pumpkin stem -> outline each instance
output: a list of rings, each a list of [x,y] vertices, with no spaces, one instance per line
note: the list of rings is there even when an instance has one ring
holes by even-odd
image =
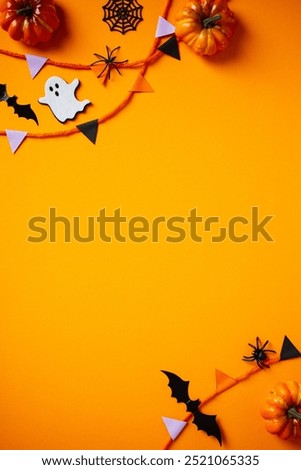
[[[21,16],[25,16],[30,17],[32,16],[34,12],[34,8],[32,6],[28,5],[27,7],[21,8],[17,10],[17,15]]]
[[[219,14],[217,14],[212,17],[206,18],[202,20],[204,28],[209,29],[207,28],[211,28],[217,25],[215,24],[223,17]]]
[[[296,408],[297,407],[291,407],[287,412],[287,416],[292,419],[294,419],[301,420],[301,413],[298,412]]]

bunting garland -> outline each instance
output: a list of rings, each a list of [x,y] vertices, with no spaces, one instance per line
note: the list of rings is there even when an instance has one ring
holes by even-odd
[[[221,371],[216,370],[216,390],[201,402],[198,400],[192,401],[192,403],[199,401],[197,410],[191,411],[187,408],[188,413],[183,421],[178,421],[181,423],[188,423],[193,418],[195,423],[195,415],[196,411],[200,413],[200,404],[203,405],[211,401],[216,397],[229,389],[252,376],[254,374],[264,370],[258,365],[256,365],[246,373],[243,374],[238,377],[233,378]],[[266,366],[272,365],[284,360],[300,357],[301,353],[285,334],[283,341],[280,355],[272,358],[265,361]],[[167,450],[171,448],[173,442],[183,430],[185,426],[182,427],[181,431],[173,433],[173,422],[172,418],[167,418],[163,418],[164,423],[167,428],[170,438],[169,440],[163,448],[163,450]],[[175,392],[171,385],[175,385],[171,381],[169,385],[172,389],[172,397],[176,398],[179,403],[183,399],[177,394],[179,387],[176,381],[176,390]],[[168,376],[170,380],[175,378],[180,379],[188,387],[189,382],[184,381],[174,374],[169,372],[170,373],[163,372]],[[166,419],[171,421],[166,423]]]
[[[26,137],[30,139],[44,139],[66,137],[82,132],[87,137],[83,130],[89,129],[88,133],[90,137],[87,138],[93,143],[96,143],[95,125],[99,126],[110,120],[117,115],[129,104],[136,93],[148,93],[154,91],[145,78],[145,75],[149,66],[157,61],[165,52],[159,50],[161,39],[156,36],[149,53],[146,58],[131,62],[124,61],[117,66],[121,69],[140,69],[139,73],[131,89],[121,103],[117,107],[107,114],[93,121],[93,131],[91,131],[91,121],[81,124],[72,129],[57,132],[35,133],[27,132]],[[93,65],[78,64],[55,61],[45,57],[34,56],[29,54],[26,55],[0,49],[0,54],[27,61],[31,77],[34,78],[45,65],[51,65],[56,67],[77,70],[91,70],[96,73]],[[161,17],[161,25],[159,29],[162,28],[162,21],[166,19],[169,13],[173,0],[167,0]],[[0,130],[0,136],[7,136],[6,130]],[[13,154],[22,142],[17,146],[13,144]],[[173,26],[165,20],[168,26],[171,31]]]

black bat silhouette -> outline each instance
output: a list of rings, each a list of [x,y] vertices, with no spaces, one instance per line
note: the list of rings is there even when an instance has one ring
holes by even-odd
[[[0,102],[5,100],[8,106],[13,108],[15,114],[20,117],[23,117],[29,120],[30,119],[34,120],[38,126],[38,120],[36,115],[29,104],[25,105],[20,105],[17,101],[18,97],[14,95],[15,96],[9,97],[7,94],[6,84],[0,84]]]
[[[199,399],[195,400],[191,400],[188,393],[189,381],[185,381],[175,374],[167,371],[162,370],[162,372],[168,377],[169,381],[168,385],[171,389],[172,393],[172,397],[176,398],[178,403],[185,403],[187,411],[192,413],[194,417],[193,422],[197,426],[198,430],[202,430],[206,432],[208,436],[214,436],[218,441],[221,447],[222,443],[222,438],[220,429],[216,420],[216,415],[207,415],[198,410],[201,403]]]

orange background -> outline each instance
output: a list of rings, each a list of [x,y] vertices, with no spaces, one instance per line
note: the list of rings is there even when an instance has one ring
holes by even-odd
[[[203,399],[215,390],[215,368],[235,378],[253,367],[240,359],[251,352],[247,342],[254,343],[256,336],[270,340],[269,347],[280,352],[284,334],[300,349],[301,339],[298,327],[300,296],[300,126],[300,1],[292,0],[289,6],[270,0],[232,0],[230,5],[240,21],[228,50],[211,59],[198,57],[184,44],[180,44],[181,62],[164,55],[145,75],[155,92],[136,95],[132,103],[114,119],[100,127],[95,147],[81,133],[71,137],[45,140],[27,139],[13,156],[6,137],[0,137],[1,246],[0,441],[1,449],[161,449],[169,438],[160,416],[184,419],[185,407],[174,400],[161,369],[169,370],[190,381],[191,397]],[[47,216],[50,206],[66,217],[81,216],[83,221],[105,207],[109,215],[119,206],[125,216],[186,216],[194,206],[203,217],[219,215],[224,223],[234,215],[250,216],[251,206],[259,206],[261,215],[276,215],[269,229],[275,241],[237,244],[227,241],[221,244],[184,242],[179,244],[157,243],[104,243],[97,239],[93,244],[27,243],[29,218],[40,215]],[[92,71],[74,71],[46,65],[33,81],[25,61],[0,56],[1,82],[7,84],[9,93],[18,95],[20,103],[31,103],[39,118],[40,125],[19,118],[1,102],[0,128],[38,132],[60,131],[97,118],[114,108],[126,95],[138,72],[124,69],[120,78],[115,72],[107,86],[102,88]],[[144,21],[125,36],[110,31],[102,19],[102,2],[57,1],[63,26],[50,47],[30,48],[11,40],[4,31],[0,31],[1,48],[44,56],[57,60],[86,64],[94,62],[93,52],[104,53],[106,47],[121,46],[117,60],[145,58],[153,42],[157,21],[164,8],[163,0],[142,0]],[[299,449],[301,443],[282,441],[266,432],[259,411],[269,390],[277,381],[300,380],[300,358],[276,364],[226,392],[204,407],[204,412],[217,414],[224,438],[223,449]],[[64,125],[55,120],[48,107],[36,102],[44,93],[44,82],[54,74],[70,82],[76,77],[82,83],[77,93],[78,99],[90,99],[93,105]],[[176,449],[219,449],[218,442],[190,424],[172,446]],[[168,19],[173,23],[176,12],[185,2],[175,0]]]

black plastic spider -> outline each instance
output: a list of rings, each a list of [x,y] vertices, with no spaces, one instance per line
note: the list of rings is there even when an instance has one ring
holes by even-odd
[[[113,68],[117,71],[120,76],[121,74],[117,66],[125,63],[129,60],[125,60],[120,62],[116,61],[116,59],[117,55],[113,55],[115,51],[119,50],[120,46],[114,48],[111,52],[108,46],[106,46],[107,53],[107,57],[102,56],[102,55],[95,53],[93,54],[99,59],[89,65],[91,65],[92,66],[102,62],[105,64],[103,69],[97,77],[101,77],[106,72],[105,80],[111,78],[111,69]]]
[[[269,368],[269,365],[265,364],[264,362],[267,358],[267,354],[265,353],[270,352],[275,353],[276,351],[269,349],[265,349],[269,341],[268,339],[265,343],[264,343],[262,347],[260,347],[260,341],[259,337],[256,337],[256,346],[253,345],[249,343],[247,344],[254,349],[251,356],[243,356],[243,360],[249,362],[256,361],[258,366],[262,369],[265,367]]]

